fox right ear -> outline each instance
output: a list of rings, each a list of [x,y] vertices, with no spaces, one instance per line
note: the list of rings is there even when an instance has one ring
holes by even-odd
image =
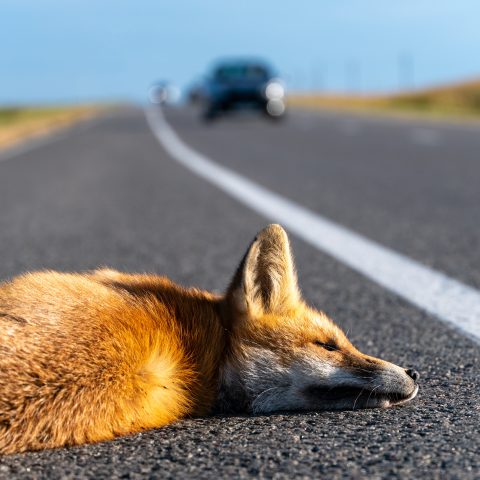
[[[227,293],[227,299],[232,304],[236,311],[254,316],[270,313],[278,313],[284,310],[299,300],[300,296],[297,284],[297,277],[287,234],[280,225],[270,225],[259,233],[250,246],[237,271]]]

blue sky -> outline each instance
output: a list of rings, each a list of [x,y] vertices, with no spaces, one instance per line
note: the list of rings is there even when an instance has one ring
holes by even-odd
[[[203,72],[213,59],[227,55],[256,55],[270,60],[285,77],[293,90],[321,88],[331,91],[392,91],[404,86],[423,86],[480,76],[480,2],[476,0],[276,0],[246,0],[240,1],[214,0],[0,0],[0,104],[11,103],[78,101],[101,99],[143,99],[150,83],[157,79],[168,79],[183,87]]]

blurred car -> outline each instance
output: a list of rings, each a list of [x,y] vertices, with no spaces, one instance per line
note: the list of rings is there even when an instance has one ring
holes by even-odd
[[[285,89],[283,83],[273,72],[270,66],[263,62],[251,60],[230,60],[217,63],[199,91],[201,91],[203,103],[203,115],[205,119],[211,120],[226,112],[246,108],[258,110],[273,118],[281,118],[285,113]]]
[[[165,81],[158,81],[150,86],[148,94],[149,99],[151,103],[161,105],[169,103],[175,103],[179,99],[180,95],[180,90],[174,85],[169,82]]]

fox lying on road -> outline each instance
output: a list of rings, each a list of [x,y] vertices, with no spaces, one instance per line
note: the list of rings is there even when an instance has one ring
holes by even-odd
[[[418,390],[418,373],[360,353],[325,315],[309,307],[301,300],[287,235],[279,225],[270,225],[257,236],[249,248],[224,297],[203,291],[181,288],[165,278],[147,275],[129,275],[110,270],[100,270],[84,274],[45,272],[26,274],[0,286],[0,454],[95,442],[164,425],[183,417],[207,415],[213,411],[258,413],[271,411],[385,407],[402,404],[414,398]]]

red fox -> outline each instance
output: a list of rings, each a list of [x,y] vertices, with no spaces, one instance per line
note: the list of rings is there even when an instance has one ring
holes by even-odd
[[[278,411],[386,407],[405,403],[416,397],[418,373],[360,353],[326,315],[307,306],[301,299],[287,234],[279,225],[270,225],[258,234],[250,246],[225,294],[221,296],[195,289],[185,289],[164,278],[151,275],[130,275],[107,269],[81,274],[46,272],[28,273],[0,286],[0,453],[11,453],[96,442],[161,426],[188,416],[202,416],[214,412],[241,412],[260,413]]]

